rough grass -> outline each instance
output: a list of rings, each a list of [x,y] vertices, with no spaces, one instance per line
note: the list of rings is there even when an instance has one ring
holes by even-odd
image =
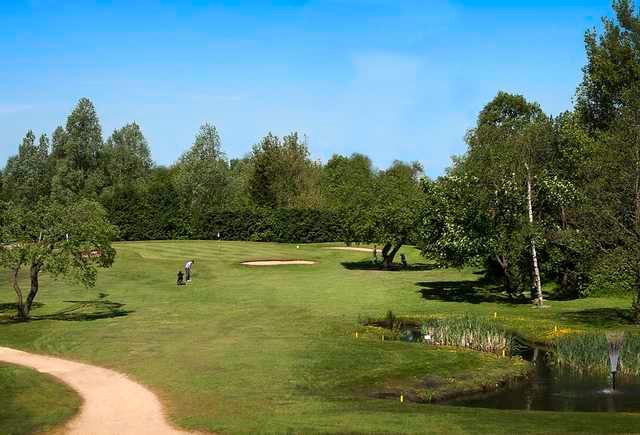
[[[425,263],[414,249],[403,249],[412,268],[388,272],[369,270],[366,253],[320,249],[322,245],[300,245],[205,241],[117,243],[118,256],[114,268],[101,273],[95,290],[45,278],[32,323],[11,323],[13,295],[5,279],[0,286],[0,344],[80,360],[124,372],[157,392],[165,403],[171,419],[184,428],[236,433],[271,432],[405,432],[489,433],[590,431],[595,432],[634,432],[640,425],[640,416],[625,414],[542,413],[458,408],[439,405],[402,404],[396,399],[374,399],[375,393],[400,391],[422,382],[435,392],[451,379],[452,388],[466,388],[520,369],[511,360],[488,354],[382,340],[376,335],[355,338],[355,332],[362,330],[357,318],[378,317],[391,310],[404,318],[422,320],[435,316],[459,316],[466,313],[493,319],[530,338],[543,341],[565,333],[611,325],[633,330],[627,319],[628,299],[593,299],[549,302],[550,309],[533,309],[527,304],[513,304],[494,289],[478,282],[479,275],[472,270],[437,269]],[[249,268],[240,264],[244,260],[298,258],[316,261],[316,265]],[[187,286],[175,286],[175,273],[189,258],[195,258],[193,282]]]
[[[8,435],[26,434],[46,431],[65,422],[78,410],[81,400],[78,395],[49,376],[21,367],[5,364],[0,364],[0,433]]]

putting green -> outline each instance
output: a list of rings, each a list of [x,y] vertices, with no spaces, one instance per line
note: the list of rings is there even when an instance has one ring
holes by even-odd
[[[631,328],[617,312],[629,306],[630,298],[553,301],[545,311],[506,303],[478,284],[475,270],[434,269],[431,265],[414,265],[423,260],[413,248],[403,249],[412,268],[388,272],[371,270],[370,253],[323,249],[328,245],[297,245],[210,241],[166,241],[115,244],[119,254],[113,268],[100,273],[97,287],[89,290],[44,276],[32,323],[8,323],[13,293],[5,279],[1,284],[0,345],[70,358],[123,372],[157,393],[173,422],[182,428],[220,432],[394,432],[500,433],[557,431],[634,432],[640,427],[640,416],[627,414],[592,414],[483,410],[419,404],[374,398],[380,391],[397,391],[424,381],[426,377],[436,378],[457,389],[504,377],[517,369],[509,359],[478,353],[381,340],[376,334],[354,336],[361,329],[358,318],[381,317],[390,309],[397,315],[416,318],[471,313],[492,318],[526,335],[540,340],[553,337],[555,325],[560,333],[606,326]],[[247,267],[240,264],[248,259],[302,258],[318,263],[308,267]],[[196,259],[190,286],[175,286],[175,272],[190,258]]]

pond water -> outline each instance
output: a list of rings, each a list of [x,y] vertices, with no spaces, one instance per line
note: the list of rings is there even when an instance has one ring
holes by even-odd
[[[531,380],[522,382],[512,387],[499,390],[495,392],[452,400],[442,404],[458,406],[503,409],[565,411],[640,412],[640,380],[636,377],[617,377],[615,390],[611,390],[611,378],[606,376],[580,375],[572,371],[555,368],[550,364],[547,352],[542,349],[534,349],[526,348],[522,356],[534,363],[535,371]]]

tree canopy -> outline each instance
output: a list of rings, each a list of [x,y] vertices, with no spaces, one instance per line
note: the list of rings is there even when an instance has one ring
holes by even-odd
[[[76,280],[87,286],[94,286],[98,267],[107,267],[112,264],[115,254],[111,242],[117,234],[117,229],[107,221],[105,210],[98,204],[85,199],[68,205],[40,202],[34,207],[15,206],[10,203],[3,203],[0,215],[0,265],[8,269],[11,273],[12,286],[16,294],[18,317],[24,319],[28,317],[39,289],[39,274],[43,272]],[[23,269],[29,269],[30,289],[25,298],[20,282],[20,273]]]

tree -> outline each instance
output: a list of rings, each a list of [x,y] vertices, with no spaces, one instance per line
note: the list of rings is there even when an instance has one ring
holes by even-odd
[[[84,200],[68,205],[41,202],[34,208],[26,208],[8,203],[4,203],[0,215],[0,265],[8,269],[11,273],[12,286],[16,294],[18,317],[23,320],[27,319],[39,290],[39,274],[43,272],[76,280],[87,286],[94,286],[98,267],[107,267],[112,264],[115,254],[111,242],[116,234],[116,228],[108,222],[105,212],[98,203]],[[20,274],[23,268],[29,268],[30,289],[26,299],[20,284]]]
[[[425,256],[435,258],[444,266],[461,268],[470,265],[476,266],[484,262],[486,258],[496,254],[490,248],[496,244],[491,240],[495,230],[491,226],[493,222],[483,209],[483,202],[479,197],[477,177],[463,173],[459,159],[455,159],[456,164],[444,175],[435,180],[424,178],[422,182],[422,188],[425,194],[425,208],[423,214],[423,221],[420,227],[420,248]]]
[[[21,204],[33,204],[42,198],[48,195],[50,190],[50,173],[48,160],[49,146],[49,141],[46,135],[42,135],[37,145],[35,141],[35,136],[33,132],[29,131],[24,138],[16,156],[9,158],[4,172],[5,190],[7,199],[14,201]]]
[[[417,162],[408,164],[396,160],[389,169],[380,172],[375,176],[373,189],[376,194],[372,202],[358,215],[358,219],[350,222],[353,227],[349,230],[356,235],[357,240],[369,243],[382,243],[383,268],[388,269],[392,267],[394,258],[402,246],[415,240],[424,207],[423,201],[424,196],[420,188],[419,178],[422,174],[422,166]]]
[[[88,98],[81,98],[76,106],[68,117],[66,127],[66,135],[64,143],[64,153],[70,161],[72,169],[86,171],[97,168],[99,156],[102,151],[102,132],[98,117],[93,104]]]
[[[65,156],[65,145],[67,138],[67,134],[62,126],[58,126],[54,131],[52,135],[52,144],[51,157],[55,159],[63,159]]]
[[[589,285],[589,272],[595,257],[595,253],[584,229],[585,206],[586,206],[585,186],[592,182],[593,174],[589,167],[594,157],[595,142],[582,125],[579,116],[573,112],[565,112],[553,120],[553,142],[548,154],[543,172],[539,178],[538,202],[545,233],[546,248],[544,253],[546,257],[545,272],[547,278],[556,280],[564,296],[583,296],[587,294]]]
[[[197,215],[213,208],[224,208],[230,198],[230,175],[229,166],[222,150],[220,138],[216,128],[212,124],[205,123],[200,128],[191,148],[181,156],[175,168],[175,177],[176,189],[182,199],[184,206]]]
[[[589,131],[607,130],[619,116],[624,104],[624,94],[630,84],[640,81],[640,20],[635,12],[634,2],[630,0],[614,0],[613,7],[617,22],[607,18],[603,18],[604,32],[599,38],[595,29],[588,31],[585,35],[585,44],[587,59],[587,63],[583,69],[583,80],[577,91],[576,100],[576,110],[582,121]]]
[[[526,225],[522,225],[521,217],[516,213],[512,223],[529,233],[527,237],[530,251],[532,278],[532,294],[539,305],[543,303],[536,234],[539,229],[535,226],[533,206],[537,178],[542,174],[551,138],[549,132],[552,131],[550,121],[537,104],[528,102],[521,96],[499,92],[497,96],[483,108],[479,116],[477,127],[468,133],[469,151],[467,155],[467,166],[478,179],[485,190],[497,192],[502,191],[509,197],[508,202],[523,200],[525,207],[522,211],[526,213]],[[503,271],[508,265],[498,258]],[[504,191],[505,186],[511,191]]]
[[[632,0],[617,0],[613,2],[615,20],[603,18],[604,32],[599,36],[594,29],[586,33],[585,42],[588,62],[583,69],[584,74],[582,83],[577,92],[576,110],[592,144],[588,158],[582,164],[589,176],[583,187],[585,204],[581,219],[582,228],[594,252],[594,259],[589,278],[594,281],[612,281],[614,276],[621,284],[629,283],[633,288],[635,295],[632,306],[635,319],[640,322],[640,117],[637,113],[640,109],[640,19]]]
[[[320,176],[320,167],[309,159],[309,153],[306,143],[301,141],[297,133],[292,133],[281,140],[270,133],[255,146],[249,158],[251,170],[248,182],[250,196],[253,203],[258,206],[277,208],[311,207],[319,205],[320,192],[319,188]]]
[[[394,258],[403,245],[412,241],[421,220],[421,212],[423,208],[423,195],[419,185],[419,179],[423,172],[422,166],[417,162],[406,164],[396,160],[392,166],[378,175],[376,182],[376,201],[374,206],[370,209],[373,214],[372,219],[375,223],[374,238],[384,244],[382,249],[383,267],[388,268],[392,266]]]
[[[68,117],[65,130],[57,129],[54,133],[54,156],[55,168],[52,180],[51,195],[54,200],[69,203],[83,197],[96,198],[105,184],[105,175],[101,163],[103,156],[103,148],[101,127],[94,106],[88,98],[82,98]]]
[[[623,93],[621,114],[614,120],[609,131],[600,135],[594,159],[591,166],[593,177],[586,193],[589,199],[586,228],[592,241],[600,251],[601,255],[612,256],[617,264],[612,269],[628,274],[632,279],[635,295],[632,307],[635,319],[640,323],[640,82]]]
[[[542,203],[541,186],[547,177],[546,165],[553,142],[552,122],[535,103],[530,103],[521,96],[500,92],[480,113],[476,127],[468,132],[466,138],[469,148],[464,156],[454,160],[454,165],[445,176],[433,183],[424,183],[424,188],[428,198],[425,213],[426,222],[423,237],[423,253],[437,256],[442,262],[459,266],[485,258],[488,271],[499,268],[508,292],[514,294],[521,292],[525,282],[531,281],[532,295],[538,304],[543,303],[539,251],[544,244],[544,211],[539,207]]]
[[[356,153],[349,156],[333,155],[322,169],[321,187],[323,206],[338,209],[342,208],[365,209],[371,202],[374,196],[373,186],[375,174],[371,161],[366,155]]]
[[[371,161],[367,156],[360,154],[353,154],[349,156],[334,155],[322,169],[320,187],[323,207],[334,211],[344,219],[344,234],[346,244],[358,240],[358,235],[356,231],[358,222],[364,219],[364,215],[373,205],[375,197],[375,173]]]
[[[505,289],[509,295],[514,296],[522,292],[528,261],[522,261],[529,245],[526,236],[525,203],[519,187],[511,177],[506,177],[502,180],[496,180],[492,190],[488,190],[482,179],[473,171],[466,168],[466,158],[457,158],[447,174],[434,181],[423,180],[423,186],[426,196],[423,222],[421,226],[420,247],[425,256],[436,259],[442,266],[457,267],[484,265],[488,275],[493,275],[496,271],[499,278],[503,280]]]
[[[150,170],[153,165],[148,144],[139,126],[134,122],[114,131],[107,141],[104,149],[105,159],[105,169],[111,185],[139,180],[147,176]]]

